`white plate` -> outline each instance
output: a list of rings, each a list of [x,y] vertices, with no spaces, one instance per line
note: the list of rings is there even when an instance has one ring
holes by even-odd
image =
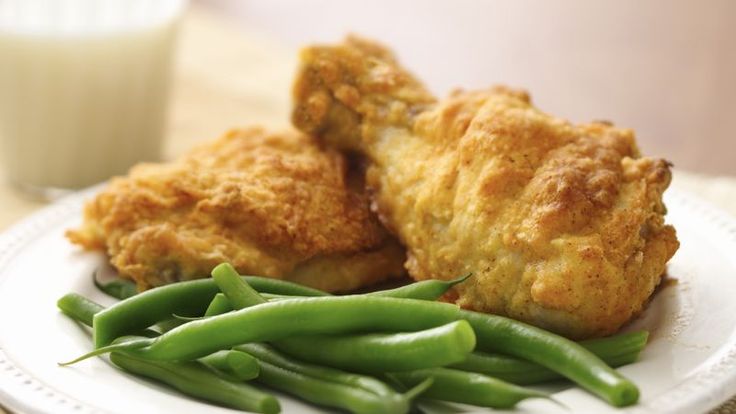
[[[104,304],[112,302],[91,285],[91,272],[105,260],[101,255],[81,252],[64,239],[63,231],[80,223],[82,202],[96,190],[92,189],[69,197],[35,214],[0,236],[0,402],[13,410],[22,412],[65,413],[182,413],[206,410],[213,413],[233,411],[192,400],[158,385],[123,374],[98,357],[64,369],[55,362],[68,360],[90,350],[90,334],[57,312],[55,301],[70,290],[86,295]],[[667,193],[668,221],[675,225],[682,245],[670,264],[668,273],[679,282],[660,291],[645,313],[629,329],[645,328],[651,330],[651,340],[639,362],[620,369],[640,386],[642,393],[641,404],[624,410],[615,410],[576,387],[558,387],[554,397],[575,412],[696,413],[712,408],[736,393],[736,226],[736,220],[690,195],[672,189]],[[524,401],[514,413],[569,413],[546,400]],[[281,397],[284,413],[318,413],[326,410]]]

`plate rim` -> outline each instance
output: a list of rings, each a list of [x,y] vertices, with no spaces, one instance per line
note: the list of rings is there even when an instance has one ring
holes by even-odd
[[[674,386],[647,403],[634,406],[621,412],[646,413],[663,411],[687,413],[708,411],[733,398],[736,393],[736,340],[724,349],[719,358],[698,371],[691,377]],[[57,390],[51,385],[40,381],[8,359],[0,343],[0,401],[6,408],[18,413],[104,413],[108,411],[85,402]],[[52,226],[80,212],[85,201],[102,187],[102,183],[68,195],[26,217],[0,233],[0,270],[14,258],[17,253]],[[736,245],[736,217],[694,193],[683,189],[674,183],[664,196],[668,199],[676,200],[680,206],[689,210],[721,232],[724,237]],[[8,276],[0,272],[0,287]]]
[[[79,414],[86,413],[100,413],[105,411],[55,389],[52,385],[41,382],[17,365],[8,357],[0,343],[0,402],[8,409],[15,413],[48,413],[67,412]],[[69,194],[31,214],[11,226],[0,234],[0,269],[5,268],[15,255],[50,227],[82,209],[85,200],[104,184],[99,184],[79,191]],[[0,272],[0,289],[8,276]]]

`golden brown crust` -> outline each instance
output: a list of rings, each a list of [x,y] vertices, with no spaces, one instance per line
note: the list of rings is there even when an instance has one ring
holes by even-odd
[[[142,289],[178,280],[205,276],[220,262],[229,261],[242,273],[288,278],[305,262],[319,260],[335,264],[335,270],[355,268],[361,270],[352,281],[324,283],[316,273],[303,282],[332,290],[345,290],[401,273],[402,254],[368,209],[368,201],[360,182],[350,183],[344,157],[335,151],[321,149],[312,138],[295,132],[272,134],[257,128],[231,131],[221,138],[195,149],[179,160],[165,164],[142,164],[133,168],[127,177],[113,179],[109,186],[85,207],[85,221],[81,228],[67,233],[70,240],[89,249],[107,249],[114,266],[124,275],[132,277]],[[374,267],[364,265],[364,254],[383,255],[391,258]]]
[[[435,101],[434,97],[406,71],[398,67],[391,51],[377,44],[351,35],[343,45],[335,47],[321,46],[304,49],[301,54],[302,67],[293,87],[295,105],[292,115],[292,121],[297,128],[310,134],[319,134],[323,140],[340,149],[354,150],[359,147],[361,138],[359,124],[363,121],[402,124],[408,122],[409,117]]]
[[[422,87],[391,59],[378,62],[381,54],[367,53],[351,41],[339,46],[312,48],[303,53],[302,71],[297,82],[296,113],[316,95],[331,94],[321,114],[331,114],[333,105],[353,111],[341,117],[325,116],[308,119],[314,130],[322,133],[329,144],[362,152],[370,161],[365,180],[373,194],[373,206],[386,226],[394,232],[408,248],[407,268],[414,279],[440,278],[447,279],[472,271],[475,276],[452,292],[451,298],[464,307],[506,315],[576,338],[610,334],[642,310],[678,245],[673,227],[664,224],[662,194],[670,182],[670,165],[664,160],[641,157],[631,130],[616,128],[605,122],[576,125],[543,113],[531,105],[528,93],[503,87],[471,92],[456,91],[442,103],[430,104]],[[320,80],[320,68],[326,67],[333,73],[351,73],[347,76]],[[398,106],[419,109],[400,116],[391,115]],[[356,91],[347,99],[334,92],[350,87]],[[346,145],[334,142],[342,136],[354,141]],[[373,76],[375,66],[382,68],[382,77]]]

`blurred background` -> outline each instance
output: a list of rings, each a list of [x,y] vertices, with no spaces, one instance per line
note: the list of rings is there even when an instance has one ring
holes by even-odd
[[[486,1],[470,0],[441,1],[381,0],[359,2],[334,0],[286,1],[201,0],[200,5],[228,16],[236,25],[256,31],[293,49],[310,42],[335,42],[350,32],[380,40],[394,49],[402,61],[442,97],[453,88],[482,88],[499,83],[527,89],[538,106],[547,112],[579,122],[597,119],[605,119],[636,130],[643,152],[669,158],[676,166],[704,172],[736,174],[736,136],[729,121],[736,117],[736,2],[725,0],[703,2],[685,1],[611,1],[559,0]]]
[[[528,90],[537,106],[546,112],[578,122],[604,119],[635,130],[643,153],[668,159],[676,165],[675,182],[698,191],[719,202],[736,196],[736,161],[736,136],[729,123],[736,115],[736,2],[728,0],[694,1],[631,1],[538,0],[440,1],[392,0],[357,1],[335,0],[191,0],[179,23],[161,158],[171,159],[200,141],[216,137],[231,127],[255,124],[288,128],[290,103],[289,90],[299,47],[314,42],[336,42],[350,32],[381,41],[392,48],[403,62],[440,97],[455,88],[483,88],[498,83]],[[0,199],[8,208],[0,216],[0,226],[9,224],[44,203],[30,200],[6,183],[0,189]]]

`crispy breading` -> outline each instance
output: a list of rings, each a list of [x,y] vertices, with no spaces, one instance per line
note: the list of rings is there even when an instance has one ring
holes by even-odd
[[[219,139],[198,147],[180,159],[170,163],[137,165],[126,177],[116,178],[84,208],[84,224],[79,229],[66,232],[70,240],[89,249],[106,249],[119,273],[135,280],[141,289],[181,280],[204,277],[220,262],[230,262],[242,273],[297,280],[302,283],[331,291],[345,291],[403,274],[404,251],[395,240],[387,234],[369,208],[361,177],[348,171],[344,157],[335,151],[320,148],[314,139],[296,132],[269,133],[257,128],[231,131]]]
[[[474,276],[453,290],[448,298],[466,308],[506,315],[577,339],[612,334],[643,309],[679,244],[673,227],[665,224],[662,194],[671,181],[670,165],[665,160],[641,157],[631,130],[618,128],[604,122],[575,125],[535,109],[526,92],[503,87],[468,92],[458,91],[440,103],[380,45],[351,37],[342,45],[310,47],[301,53],[302,65],[294,88],[295,104],[293,119],[296,126],[335,147],[363,154],[369,164],[365,178],[373,198],[373,206],[386,226],[396,234],[408,250],[407,268],[414,279],[449,279],[472,271]]]

